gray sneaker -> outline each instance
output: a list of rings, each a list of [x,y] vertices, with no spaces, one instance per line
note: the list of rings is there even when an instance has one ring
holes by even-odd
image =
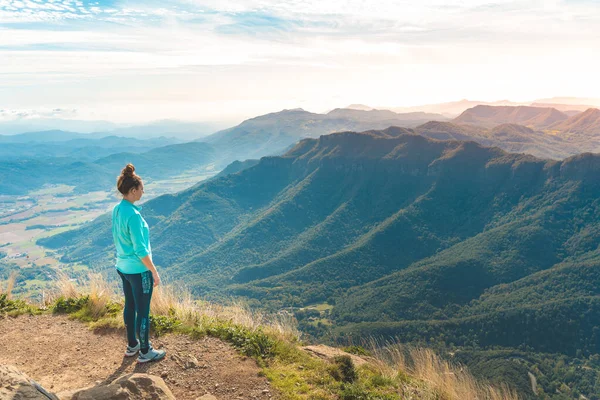
[[[139,363],[144,363],[152,361],[156,361],[160,360],[165,357],[167,351],[163,350],[156,350],[153,348],[151,346],[146,354],[144,354],[140,352],[138,356],[137,361]]]
[[[128,345],[124,354],[126,358],[127,357],[131,357],[137,354],[137,353],[140,349],[140,343],[138,342],[136,346],[132,347]]]

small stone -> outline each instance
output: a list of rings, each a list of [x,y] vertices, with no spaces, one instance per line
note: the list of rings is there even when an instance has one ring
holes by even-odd
[[[214,396],[210,394],[206,394],[201,397],[199,397],[195,400],[216,400],[218,399]]]
[[[161,377],[164,378],[166,378],[168,375],[168,371],[162,371],[161,373]]]
[[[197,358],[192,355],[189,355],[185,363],[185,369],[197,368],[199,364]]]
[[[267,389],[265,389],[261,392],[264,394],[265,394],[269,393],[269,390]]]

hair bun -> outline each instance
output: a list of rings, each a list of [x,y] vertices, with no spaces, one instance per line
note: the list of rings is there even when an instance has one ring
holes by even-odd
[[[134,176],[135,172],[135,168],[133,164],[129,163],[123,169],[121,173],[124,176]]]

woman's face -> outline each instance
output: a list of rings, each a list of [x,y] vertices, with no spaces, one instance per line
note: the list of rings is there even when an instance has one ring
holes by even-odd
[[[138,188],[135,188],[135,187],[131,189],[131,194],[133,198],[132,200],[135,201],[139,201],[141,198],[144,192],[144,186],[142,182]]]

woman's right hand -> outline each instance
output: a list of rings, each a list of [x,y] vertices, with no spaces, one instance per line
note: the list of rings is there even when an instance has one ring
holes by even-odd
[[[152,274],[154,283],[154,287],[158,286],[161,282],[160,276],[159,275],[157,271],[153,271]]]

